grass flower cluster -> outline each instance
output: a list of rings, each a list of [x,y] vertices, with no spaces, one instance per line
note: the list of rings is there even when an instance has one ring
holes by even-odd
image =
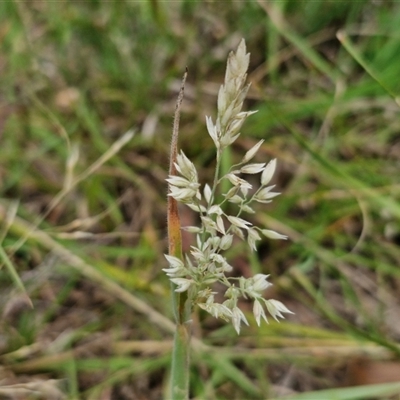
[[[268,300],[263,298],[263,291],[270,286],[269,275],[259,274],[249,278],[228,276],[233,269],[223,254],[233,245],[235,236],[246,241],[252,250],[256,250],[256,243],[264,236],[273,239],[286,239],[287,237],[274,231],[255,226],[244,216],[255,212],[252,207],[254,203],[268,203],[279,194],[270,183],[276,168],[276,159],[272,160],[267,163],[255,163],[251,162],[263,143],[262,139],[246,152],[240,163],[233,165],[227,173],[220,177],[221,161],[224,150],[239,138],[241,128],[245,120],[256,111],[245,112],[241,110],[250,85],[245,83],[250,59],[243,39],[236,50],[229,55],[224,83],[220,88],[218,96],[218,112],[216,122],[210,117],[206,117],[207,130],[216,147],[216,163],[214,179],[211,185],[206,183],[203,187],[199,182],[196,167],[182,151],[176,155],[175,169],[177,173],[169,176],[169,195],[177,201],[185,204],[199,214],[200,226],[188,226],[182,228],[196,235],[196,245],[191,247],[190,253],[181,258],[171,254],[166,256],[169,266],[164,270],[175,287],[175,292],[186,293],[191,307],[196,305],[205,310],[215,317],[232,323],[235,330],[239,335],[242,323],[249,324],[238,304],[240,298],[251,299],[253,303],[253,313],[258,326],[263,318],[268,323],[265,308],[274,319],[283,318],[282,313],[292,313],[287,307],[277,300]],[[224,294],[225,301],[221,303],[216,301],[216,293],[213,288],[217,282],[226,287]],[[260,184],[256,191],[246,179],[246,175],[260,174]],[[224,210],[227,203],[235,204],[236,211],[233,215],[227,214]],[[225,193],[220,193],[221,183],[225,180],[230,182],[230,189]]]

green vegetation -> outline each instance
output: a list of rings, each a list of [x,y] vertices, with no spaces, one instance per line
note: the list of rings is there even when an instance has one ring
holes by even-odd
[[[193,315],[191,398],[204,399],[343,399],[392,398],[400,393],[399,326],[400,195],[399,176],[400,144],[399,123],[400,2],[357,1],[221,1],[92,1],[79,2],[13,1],[0,2],[0,308],[0,398],[25,398],[118,399],[166,397],[174,328],[168,280],[161,268],[167,268],[166,184],[172,117],[185,65],[189,69],[181,113],[179,146],[196,166],[200,183],[212,176],[216,150],[205,126],[205,115],[216,117],[217,94],[224,75],[227,55],[244,37],[251,56],[248,81],[252,83],[244,110],[260,110],[246,121],[242,134],[221,162],[222,173],[261,139],[265,140],[253,162],[264,163],[276,157],[278,164],[273,182],[282,195],[270,205],[261,204],[250,217],[252,223],[288,235],[289,241],[257,241],[258,252],[248,255],[245,243],[237,242],[226,254],[237,275],[271,274],[272,286],[265,297],[279,299],[294,313],[281,323],[255,325],[250,301],[240,304],[251,326],[243,326],[239,337],[233,327],[201,311]],[[197,216],[185,207],[181,211],[182,225],[195,225]],[[191,237],[183,233],[183,250],[189,249]]]

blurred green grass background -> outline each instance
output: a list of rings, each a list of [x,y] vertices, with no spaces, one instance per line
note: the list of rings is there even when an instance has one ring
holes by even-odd
[[[0,1],[0,211],[1,227],[0,310],[0,395],[6,398],[81,399],[162,399],[167,384],[172,320],[169,301],[169,283],[160,269],[166,267],[166,176],[173,110],[185,66],[189,71],[181,117],[180,145],[198,168],[202,182],[211,179],[214,149],[205,127],[205,115],[216,116],[216,95],[223,78],[227,55],[244,37],[251,55],[249,79],[252,85],[245,108],[260,111],[249,119],[229,157],[236,161],[261,138],[266,140],[256,159],[262,163],[277,157],[279,169],[274,182],[283,194],[267,207],[260,207],[252,220],[289,236],[288,242],[264,241],[256,254],[249,254],[240,242],[228,255],[238,274],[270,273],[274,288],[265,295],[282,300],[295,314],[282,323],[247,327],[238,338],[231,327],[200,313],[193,318],[193,335],[210,347],[194,353],[190,397],[198,399],[340,399],[397,398],[400,392],[399,338],[400,190],[399,180],[400,152],[400,3],[395,1],[96,1],[34,1]],[[193,224],[194,215],[182,208],[183,224]],[[132,140],[122,144],[125,133],[134,132]]]

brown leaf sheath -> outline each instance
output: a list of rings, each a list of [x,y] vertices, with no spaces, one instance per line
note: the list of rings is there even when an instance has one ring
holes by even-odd
[[[172,196],[168,196],[168,214],[167,212],[168,229],[169,255],[176,257],[183,261],[182,248],[182,242],[181,227],[177,201]],[[184,93],[184,87],[187,75],[187,67],[183,77],[176,105],[174,116],[172,138],[171,142],[170,157],[169,175],[174,176],[177,171],[175,165],[177,161],[177,147],[179,131],[180,111]],[[185,306],[187,298],[187,293],[180,294],[176,293],[173,297],[174,311],[176,322],[180,325],[185,322]]]
[[[181,230],[180,217],[179,217],[177,201],[172,196],[168,196],[168,214],[167,212],[168,229],[169,254],[182,259],[182,245]],[[184,87],[187,75],[187,67],[183,77],[177,101],[174,115],[173,128],[170,152],[170,156],[169,175],[176,175],[176,169],[175,164],[177,160],[177,147],[179,130],[180,114],[180,110],[184,93]]]

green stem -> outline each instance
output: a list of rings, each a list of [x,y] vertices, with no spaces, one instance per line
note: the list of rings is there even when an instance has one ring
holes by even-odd
[[[218,187],[219,178],[220,164],[221,166],[222,151],[219,147],[217,150],[216,159],[216,164],[214,178],[212,190],[210,205],[214,203],[214,201],[217,185]]]
[[[189,374],[190,352],[190,326],[188,322],[186,323],[177,324],[174,339],[174,343],[172,357],[171,380],[170,395],[169,399],[180,400],[187,400],[189,392]]]
[[[174,337],[174,342],[172,354],[171,373],[169,396],[170,399],[183,400],[187,400],[189,397],[189,381],[190,359],[190,344],[191,336],[190,327],[191,305],[190,299],[187,294],[187,292],[179,293],[174,292],[176,286],[171,284],[173,292],[173,302],[176,319],[176,327]]]

